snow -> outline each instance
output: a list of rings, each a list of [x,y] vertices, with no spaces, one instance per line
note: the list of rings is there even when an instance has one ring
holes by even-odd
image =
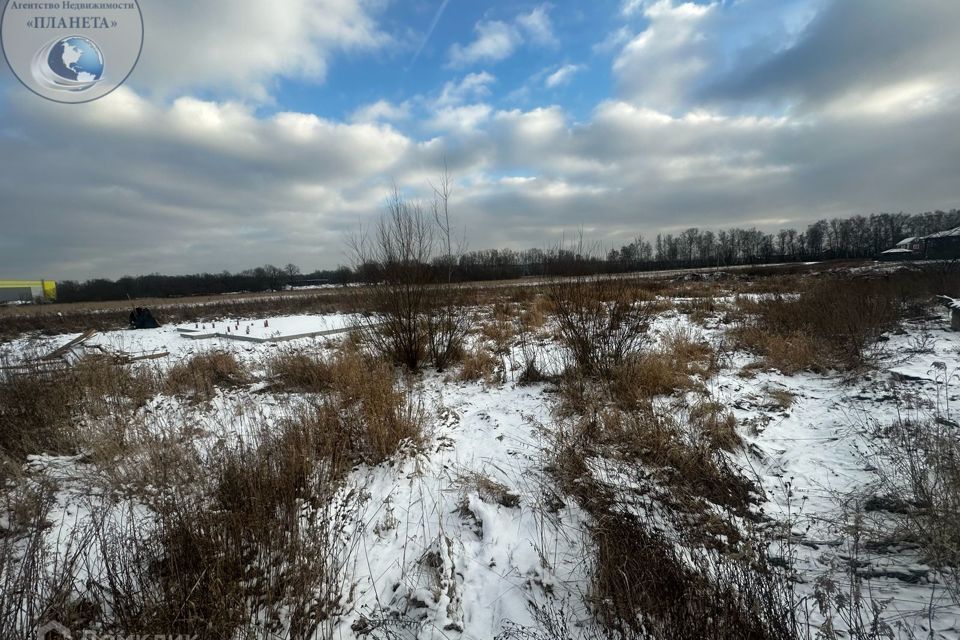
[[[546,589],[557,594],[583,582],[573,546],[546,531],[536,506],[540,498],[538,464],[541,446],[537,425],[549,418],[542,386],[485,388],[478,384],[450,385],[435,377],[424,382],[424,392],[444,410],[433,439],[437,444],[429,456],[406,462],[400,469],[379,468],[362,472],[360,479],[372,495],[357,566],[358,583],[357,612],[371,619],[395,615],[419,620],[423,637],[443,637],[438,631],[464,630],[460,638],[493,638],[507,621],[532,624],[527,604],[528,598],[542,597]],[[475,490],[457,488],[458,479],[473,472],[483,473],[504,484],[521,499],[514,509],[482,500]],[[439,556],[443,565],[435,569],[423,560],[431,552]],[[345,620],[338,633],[347,638],[352,620]],[[445,582],[439,598],[434,597],[439,575]],[[393,527],[382,525],[388,514],[397,521]],[[580,516],[573,510],[565,514],[573,522]],[[541,553],[555,563],[545,567]]]
[[[570,499],[549,522],[543,512],[544,427],[553,423],[551,394],[545,385],[518,386],[514,381],[520,356],[516,348],[507,362],[507,381],[501,384],[459,383],[442,374],[425,374],[416,384],[433,418],[428,446],[421,452],[376,467],[357,467],[348,481],[369,494],[357,528],[358,542],[352,568],[354,590],[349,612],[337,622],[334,638],[357,638],[357,629],[391,617],[412,621],[411,637],[493,638],[509,624],[534,624],[528,603],[581,599],[589,583],[582,557],[584,516]],[[782,553],[796,555],[800,593],[811,595],[815,578],[831,570],[842,583],[850,560],[848,496],[866,493],[877,478],[867,456],[868,420],[886,424],[897,418],[897,398],[907,391],[957,403],[959,334],[948,331],[942,317],[930,326],[910,325],[903,334],[888,336],[883,364],[874,371],[853,379],[836,374],[787,376],[774,371],[756,371],[749,377],[740,376],[742,367],[754,359],[743,353],[728,353],[720,372],[704,384],[712,397],[734,410],[746,447],[732,458],[763,488],[763,512],[789,524],[792,533]],[[933,637],[958,637],[960,612],[912,550],[861,551],[873,595],[890,601],[885,617],[923,624],[933,603]],[[190,414],[206,447],[228,437],[244,437],[252,414],[267,420],[290,400],[267,393],[253,397],[245,390],[220,393],[208,407],[186,407],[174,399],[161,397],[149,403],[147,411]],[[207,349],[225,349],[258,364],[277,344],[245,342],[219,336],[192,340],[172,325],[153,330],[97,333],[87,344],[130,353],[168,352],[161,367]],[[52,546],[62,545],[69,523],[84,519],[83,503],[93,489],[84,484],[82,457],[33,456],[27,468],[59,483],[55,517],[65,526],[52,526],[47,537]],[[273,317],[227,319],[193,328],[222,334],[227,327],[258,338],[277,338],[348,327],[352,319],[344,315]],[[657,316],[650,333],[658,337],[681,328],[719,345],[723,330],[715,320],[702,328],[675,311]],[[45,338],[20,338],[4,347],[11,354],[45,353],[66,343],[77,334]],[[496,503],[469,482],[473,474],[484,474],[520,497],[516,507]],[[536,348],[542,370],[560,371],[556,344],[541,339]],[[770,389],[791,393],[795,400],[787,409],[773,406]],[[293,339],[288,345],[324,348],[330,338],[310,337]],[[582,608],[572,614],[587,617]]]
[[[276,347],[267,340],[283,341],[293,348],[327,343],[321,333],[349,329],[355,322],[355,316],[336,313],[324,315],[296,315],[265,318],[227,317],[214,322],[194,323],[179,326],[166,325],[156,329],[131,330],[127,329],[98,333],[84,343],[80,351],[101,347],[113,353],[121,352],[135,355],[168,352],[168,361],[178,360],[200,352],[214,349],[228,351],[246,359],[255,360],[269,349]],[[82,335],[77,333],[49,337],[22,337],[0,347],[0,354],[7,354],[14,363],[28,356],[48,353]],[[229,337],[228,331],[247,338],[247,328],[251,329],[249,337],[260,339],[263,343],[239,341]],[[216,334],[206,338],[188,337],[185,333]]]
[[[942,371],[934,363],[946,361],[955,372],[960,342],[958,334],[944,329],[942,321],[930,333],[934,344],[928,353],[912,353],[919,335],[927,330],[914,325],[903,335],[891,336],[878,370],[850,380],[839,375],[819,376],[808,374],[785,376],[775,372],[762,372],[752,379],[739,378],[736,367],[749,361],[744,356],[718,376],[716,397],[732,407],[739,423],[755,427],[741,432],[751,449],[760,455],[742,457],[740,463],[754,474],[768,498],[763,507],[767,514],[792,523],[798,564],[801,568],[800,592],[812,593],[813,578],[836,569],[835,581],[843,582],[851,552],[847,531],[853,519],[851,497],[868,494],[877,477],[868,453],[869,423],[892,424],[900,411],[898,400],[908,393],[935,396],[942,392]],[[935,607],[934,628],[940,637],[955,637],[960,627],[960,609],[933,580],[931,569],[919,564],[914,552],[866,552],[861,550],[858,559],[879,575],[868,581],[875,598],[891,601],[886,615],[889,619],[923,623],[932,601]],[[773,386],[796,396],[789,409],[773,413],[767,408],[766,389]],[[915,584],[889,577],[897,573],[919,581]],[[947,390],[955,402],[957,388]]]

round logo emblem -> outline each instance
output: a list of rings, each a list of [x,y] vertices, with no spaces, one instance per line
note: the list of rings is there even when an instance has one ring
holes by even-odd
[[[92,101],[107,95],[127,79],[139,59],[143,41],[143,19],[137,0],[126,0],[118,2],[73,2],[66,0],[55,2],[26,2],[18,0],[8,0],[4,7],[0,28],[0,39],[5,57],[15,75],[28,89],[45,98],[62,103],[79,103]]]

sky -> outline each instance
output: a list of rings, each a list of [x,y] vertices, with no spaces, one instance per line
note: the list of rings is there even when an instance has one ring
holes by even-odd
[[[471,249],[548,247],[580,233],[605,248],[690,227],[801,228],[819,218],[894,211],[916,212],[960,207],[960,3],[956,0],[611,0],[534,2],[457,0],[140,0],[146,33],[142,57],[126,84],[101,100],[76,106],[49,102],[24,89],[5,65],[0,73],[0,276],[76,280],[148,273],[216,272],[292,262],[306,271],[349,263],[345,240],[376,221],[394,184],[410,199],[427,198],[445,163],[453,179],[451,218]]]

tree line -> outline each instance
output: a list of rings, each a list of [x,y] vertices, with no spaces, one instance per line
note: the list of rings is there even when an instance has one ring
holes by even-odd
[[[471,281],[582,273],[603,273],[693,267],[721,267],[748,264],[836,259],[872,259],[906,237],[927,235],[960,226],[960,209],[915,214],[885,213],[819,220],[802,230],[787,228],[771,233],[752,228],[733,228],[716,231],[693,227],[676,234],[667,233],[648,238],[641,236],[618,248],[604,250],[599,246],[585,246],[582,240],[545,249],[535,248],[524,250],[494,249],[448,253],[431,258],[429,268],[437,270],[447,280]],[[319,284],[343,285],[356,282],[378,282],[384,277],[382,263],[367,260],[348,267],[304,273],[293,263],[282,267],[267,265],[234,273],[227,272],[171,276],[157,274],[58,283],[58,299],[63,302],[99,301],[156,297],[180,297],[238,292],[259,292]]]

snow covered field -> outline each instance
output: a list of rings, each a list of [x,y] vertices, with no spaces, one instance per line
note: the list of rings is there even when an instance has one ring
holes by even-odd
[[[545,469],[551,456],[549,432],[555,420],[556,393],[551,383],[518,384],[525,354],[516,343],[497,362],[500,381],[462,382],[451,372],[421,374],[410,382],[428,418],[425,444],[378,466],[357,465],[346,481],[365,495],[352,521],[342,612],[331,625],[332,637],[493,638],[509,629],[537,626],[531,604],[550,608],[562,603],[573,624],[589,625],[590,613],[583,600],[590,587],[584,559],[586,515],[572,498],[546,508],[553,482]],[[946,420],[958,420],[960,335],[950,331],[947,317],[907,324],[902,332],[887,336],[877,367],[862,374],[786,374],[747,367],[756,358],[728,347],[719,313],[700,325],[673,309],[657,316],[649,332],[655,341],[680,328],[711,344],[721,355],[718,370],[700,380],[704,394],[732,410],[745,445],[728,458],[762,489],[760,510],[792,531],[770,552],[795,564],[799,597],[813,596],[817,580],[827,575],[846,590],[852,575],[861,575],[869,601],[884,604],[880,615],[901,637],[960,638],[960,611],[936,571],[923,563],[916,547],[893,543],[856,549],[850,526],[856,517],[883,519],[884,514],[865,502],[884,462],[870,445],[877,426],[895,422],[909,396],[928,406],[939,405]],[[210,452],[231,439],[244,439],[252,420],[272,424],[296,396],[269,387],[265,361],[280,350],[326,351],[344,338],[338,335],[294,339],[282,344],[239,341],[223,337],[192,339],[171,326],[155,330],[102,332],[87,341],[85,349],[170,354],[144,365],[166,370],[196,354],[215,350],[232,353],[252,370],[255,379],[250,384],[217,390],[211,403],[191,404],[161,393],[142,409],[169,422],[188,420],[197,445]],[[85,456],[31,455],[25,469],[30,483],[52,482],[56,487],[56,503],[45,543],[67,554],[71,529],[88,514],[91,500],[130,500],[103,494]],[[342,328],[352,321],[345,315],[229,319],[194,329],[238,332],[263,338]],[[77,336],[67,335],[48,338],[24,337],[2,346],[8,360],[55,349]],[[537,333],[536,350],[543,370],[559,370],[559,350],[548,325]],[[823,621],[810,599],[807,612],[814,628]]]

